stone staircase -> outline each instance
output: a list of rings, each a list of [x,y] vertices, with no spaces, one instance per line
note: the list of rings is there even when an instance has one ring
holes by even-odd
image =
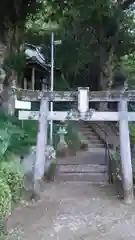
[[[57,179],[61,181],[87,181],[93,183],[104,183],[104,184],[108,182],[108,178],[107,167],[105,163],[105,153],[104,151],[100,152],[92,151],[88,151],[84,152],[78,152],[76,156],[68,158],[60,159],[57,160],[57,168],[58,172]]]
[[[108,182],[108,175],[106,162],[105,155],[105,148],[103,143],[94,132],[91,127],[88,126],[88,124],[82,123],[79,127],[80,132],[85,136],[85,143],[87,142],[88,146],[88,150],[82,151],[77,152],[76,156],[61,158],[57,159],[57,169],[58,171],[57,180],[62,181],[87,181],[91,183],[100,184],[107,184]]]
[[[104,147],[105,147],[103,142],[102,141],[98,136],[93,130],[93,128],[89,125],[91,124],[86,123],[82,123],[79,128],[81,133],[82,133],[85,138],[88,145],[88,148],[93,149],[104,149]]]
[[[118,127],[116,127],[115,123],[111,122],[102,122],[104,121],[96,123],[91,121],[90,126],[96,135],[97,135],[101,142],[105,144],[106,140],[108,143],[109,148],[115,151],[116,151],[116,150],[119,146],[120,142],[119,144],[119,131]]]

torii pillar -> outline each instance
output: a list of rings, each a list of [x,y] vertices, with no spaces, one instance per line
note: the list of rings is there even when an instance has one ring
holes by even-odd
[[[128,119],[128,115],[127,100],[123,99],[121,99],[121,100],[119,103],[119,123],[120,141],[120,151],[121,159],[122,175],[123,179],[124,197],[124,202],[129,204],[133,203],[134,199],[133,186],[133,180],[132,167],[131,156],[130,139],[129,132]]]

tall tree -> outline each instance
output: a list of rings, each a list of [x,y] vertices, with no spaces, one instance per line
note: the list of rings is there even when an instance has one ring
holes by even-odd
[[[112,1],[104,0],[99,1],[97,0],[87,1],[81,0],[75,1],[77,0],[62,1],[58,0],[54,1],[48,0],[47,3],[51,8],[50,15],[51,19],[56,19],[63,28],[62,31],[63,45],[61,48],[61,55],[63,55],[62,66],[65,70],[67,67],[68,71],[73,71],[74,75],[77,76],[83,73],[86,77],[87,84],[91,85],[91,74],[97,79],[96,83],[101,89],[105,89],[108,85],[108,81],[111,81],[114,65],[117,61],[116,60],[122,55],[129,52],[134,46],[134,37],[132,32],[134,27],[133,16],[132,12],[129,9],[133,1]],[[69,48],[72,49],[72,57],[69,52]],[[97,70],[93,71],[93,67]]]
[[[17,68],[19,73],[20,75],[20,69],[24,63],[24,54],[20,52],[23,50],[19,47],[22,46],[25,40],[24,35],[25,37],[25,28],[28,17],[33,16],[42,8],[42,2],[37,0],[5,0],[1,6],[0,11],[0,39],[5,43],[6,47],[3,58],[3,59],[7,60],[4,62],[6,63],[9,76],[7,77],[8,81],[14,79],[18,80],[17,79]]]
[[[17,81],[17,64],[19,64],[19,69],[21,64],[23,63],[23,54],[20,53],[21,51],[20,47],[24,42],[25,25],[29,16],[33,16],[41,9],[42,5],[42,1],[36,0],[4,0],[0,8],[0,40],[4,42],[6,46],[6,50],[4,54],[3,58],[6,59],[6,63],[8,63],[8,74],[7,78],[5,82],[7,85],[4,89],[3,94],[4,102],[6,102],[10,103],[4,106],[7,106],[6,112],[9,112],[10,108],[9,106],[12,105],[10,113],[11,112],[13,113],[12,108],[13,110],[13,106],[10,102],[14,102],[10,98],[10,94],[8,94],[10,90],[11,83]]]

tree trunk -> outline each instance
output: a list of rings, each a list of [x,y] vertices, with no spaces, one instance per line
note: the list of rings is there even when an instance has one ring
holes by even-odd
[[[5,114],[10,115],[14,115],[15,109],[15,96],[12,90],[12,87],[16,87],[18,83],[17,82],[17,73],[15,69],[14,68],[13,70],[14,66],[9,66],[9,72],[6,74],[8,75],[4,87],[2,94],[2,107]],[[9,30],[5,33],[6,37],[5,36],[6,42],[6,51],[4,52],[4,56],[3,60],[17,53],[20,47],[20,30],[18,27],[10,26],[12,27],[7,29]]]
[[[104,90],[108,91],[108,96],[111,89],[113,78],[113,48],[112,48],[109,53],[109,55],[108,59],[104,64],[102,68],[100,67],[101,71],[100,69],[100,90],[101,90],[105,91]],[[102,103],[100,103],[100,110],[105,111],[109,110],[108,109],[108,103],[106,102]],[[99,57],[102,58],[102,56]]]
[[[9,78],[9,82],[10,81],[7,86],[5,86],[3,91],[2,94],[2,109],[4,113],[4,114],[8,115],[12,115],[10,116],[14,115],[15,111],[15,94],[13,92],[12,87],[15,87],[16,85],[16,80],[15,75],[11,75],[13,76]]]

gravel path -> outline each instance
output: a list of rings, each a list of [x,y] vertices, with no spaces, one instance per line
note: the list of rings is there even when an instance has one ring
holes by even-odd
[[[111,186],[106,186],[92,185],[86,182],[71,182],[69,183],[60,183],[46,184],[46,188],[42,195],[42,199],[38,202],[32,205],[26,206],[22,206],[15,210],[9,220],[8,225],[10,232],[9,239],[14,240],[64,240],[115,240],[135,240],[135,206],[129,206],[125,205],[117,199]]]

